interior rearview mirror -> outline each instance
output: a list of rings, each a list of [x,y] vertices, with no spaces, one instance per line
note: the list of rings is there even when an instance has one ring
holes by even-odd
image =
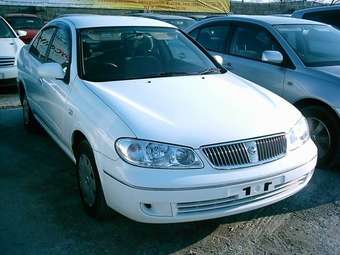
[[[17,30],[16,32],[19,37],[23,37],[27,36],[27,32],[23,30]]]
[[[213,56],[216,61],[221,65],[223,65],[223,57],[222,57],[218,55],[215,55]]]
[[[278,51],[273,51],[267,50],[269,51],[264,51],[262,55],[262,61],[264,62],[276,64],[281,64],[283,61],[283,55]]]
[[[64,79],[65,75],[65,74],[61,65],[57,63],[43,63],[45,64],[41,64],[38,68],[37,71],[40,78],[51,79]]]

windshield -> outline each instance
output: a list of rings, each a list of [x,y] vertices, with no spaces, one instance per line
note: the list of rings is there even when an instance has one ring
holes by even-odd
[[[84,29],[80,30],[81,74],[82,78],[89,81],[107,81],[150,78],[155,77],[193,75],[204,73],[220,73],[220,69],[197,47],[181,32],[176,29],[170,28],[151,28],[121,27],[119,28],[98,28]]]
[[[0,18],[0,38],[13,38],[17,37],[15,35],[9,27],[5,22],[5,21]]]
[[[26,29],[33,29],[38,30],[42,28],[43,26],[44,25],[42,20],[38,18],[34,17],[9,17],[5,19],[11,24],[11,25],[15,30]]]
[[[173,25],[183,30],[193,24],[196,21],[191,20],[177,19],[165,19],[164,21]]]
[[[312,67],[327,66],[336,65],[340,65],[340,31],[330,26],[322,25],[280,25],[275,27],[287,41],[291,46],[304,63],[307,66]]]

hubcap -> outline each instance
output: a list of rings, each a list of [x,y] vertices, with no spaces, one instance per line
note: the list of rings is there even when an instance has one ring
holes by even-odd
[[[27,99],[24,99],[23,102],[23,114],[24,124],[27,125],[29,124],[29,108],[28,104]]]
[[[323,159],[327,154],[329,151],[331,147],[331,136],[329,131],[327,127],[324,122],[319,119],[314,117],[309,117],[311,118],[307,118],[309,126],[311,137],[313,141],[314,141],[318,148],[318,155],[319,159]]]
[[[85,155],[83,153],[80,157],[79,162],[79,177],[80,187],[83,197],[85,203],[90,207],[94,205],[96,197],[96,184],[94,172],[89,158]]]

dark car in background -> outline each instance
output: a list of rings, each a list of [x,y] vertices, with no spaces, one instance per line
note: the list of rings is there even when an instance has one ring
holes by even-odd
[[[135,13],[130,15],[131,16],[135,16],[149,18],[166,22],[171,24],[181,29],[184,29],[192,25],[196,21],[192,18],[183,16],[171,15],[169,15],[153,13]]]
[[[35,15],[31,14],[22,14],[16,13],[18,14],[9,14],[4,17],[6,20],[12,27],[15,31],[22,30],[27,32],[28,33],[24,36],[19,37],[24,43],[28,44],[34,37],[43,26],[44,25],[44,21],[42,19]]]
[[[299,18],[316,21],[328,24],[340,29],[340,5],[331,5],[333,6],[328,6],[311,8],[295,11],[291,16],[295,18]]]

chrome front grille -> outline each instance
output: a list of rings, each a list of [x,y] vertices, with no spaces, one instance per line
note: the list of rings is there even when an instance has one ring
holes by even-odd
[[[283,155],[286,153],[287,145],[286,139],[285,135],[279,135],[281,136],[277,136],[256,140],[256,143],[259,156],[259,161],[265,161],[269,160],[274,159]]]
[[[15,62],[15,58],[11,57],[0,57],[0,68],[3,67],[9,67],[14,66]]]
[[[243,141],[216,145],[204,146],[202,149],[203,154],[207,157],[208,161],[212,164],[213,167],[220,169],[227,169],[238,168],[256,165],[261,164],[272,161],[278,159],[282,157],[286,154],[287,146],[286,138],[284,134],[276,135]]]

